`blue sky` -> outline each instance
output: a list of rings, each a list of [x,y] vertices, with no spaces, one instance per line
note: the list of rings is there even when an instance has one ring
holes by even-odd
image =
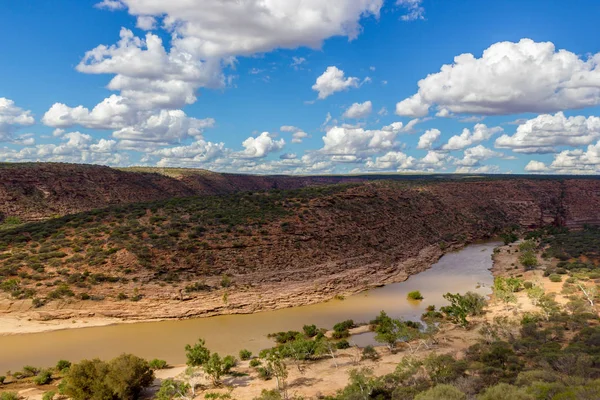
[[[113,0],[77,1],[7,0],[1,5],[0,32],[5,39],[0,44],[0,161],[49,161],[91,163],[119,166],[140,165],[204,168],[229,172],[302,174],[404,172],[553,173],[594,174],[600,169],[600,55],[597,19],[600,9],[598,1],[552,2],[507,0],[502,2],[423,0],[337,0],[331,4],[317,0],[246,0],[235,2],[216,0]]]

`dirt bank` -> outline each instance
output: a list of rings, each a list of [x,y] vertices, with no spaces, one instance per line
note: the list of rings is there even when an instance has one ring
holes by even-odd
[[[438,246],[429,246],[421,250],[418,255],[386,268],[377,268],[370,264],[328,275],[322,276],[307,282],[288,282],[260,284],[252,286],[241,284],[239,289],[224,289],[191,298],[177,298],[161,300],[143,299],[137,302],[108,300],[100,302],[70,299],[51,303],[40,310],[33,307],[30,300],[13,300],[4,295],[0,302],[0,335],[32,333],[127,323],[157,321],[171,319],[182,319],[233,314],[245,314],[313,304],[330,300],[337,296],[348,296],[383,285],[405,281],[409,277],[430,268],[444,253],[462,247],[458,245],[442,250]],[[157,286],[154,290],[162,290]]]

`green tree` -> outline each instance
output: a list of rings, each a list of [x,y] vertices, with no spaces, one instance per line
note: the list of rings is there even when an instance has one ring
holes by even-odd
[[[123,354],[110,361],[109,366],[109,371],[106,377],[106,382],[118,399],[134,399],[138,398],[142,390],[146,387],[150,386],[154,380],[154,374],[147,361],[141,358],[131,354]]]
[[[84,360],[79,363],[72,365],[61,384],[61,393],[69,397],[74,400],[109,400],[113,399],[113,392],[110,387],[106,384],[106,377],[109,371],[108,364],[98,359]]]
[[[185,347],[187,362],[187,366],[202,366],[206,362],[207,362],[210,356],[210,350],[205,346],[205,342],[203,339],[199,339],[197,343],[192,346],[188,344]]]

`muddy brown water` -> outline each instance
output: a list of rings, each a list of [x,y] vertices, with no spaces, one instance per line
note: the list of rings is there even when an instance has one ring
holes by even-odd
[[[445,255],[429,269],[411,277],[406,281],[367,291],[344,299],[312,305],[245,315],[233,315],[194,319],[118,325],[57,331],[44,333],[7,336],[0,337],[0,375],[9,370],[18,370],[25,365],[52,366],[60,359],[67,359],[75,362],[85,358],[109,359],[126,351],[148,359],[161,358],[172,364],[185,363],[184,345],[204,338],[209,348],[220,353],[237,355],[240,349],[246,348],[256,353],[261,349],[272,346],[273,342],[265,336],[269,333],[288,330],[300,330],[304,324],[315,324],[320,327],[331,328],[335,323],[348,319],[358,322],[371,320],[383,309],[391,316],[417,320],[428,305],[442,306],[446,303],[442,296],[447,292],[462,293],[470,290],[486,295],[490,293],[493,280],[491,272],[493,250],[500,243],[491,242],[470,245],[459,251]],[[355,335],[351,340],[360,345],[373,344],[373,334]],[[426,299],[422,301],[407,301],[407,293],[418,289]]]

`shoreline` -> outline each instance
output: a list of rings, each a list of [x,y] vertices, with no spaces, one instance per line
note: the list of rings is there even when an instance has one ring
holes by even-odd
[[[26,311],[10,311],[0,312],[0,336],[26,335],[52,332],[62,330],[112,326],[114,325],[208,318],[221,315],[252,314],[328,302],[339,296],[348,297],[383,286],[406,281],[412,276],[428,270],[446,254],[460,250],[481,240],[468,243],[455,244],[443,250],[437,246],[431,245],[420,250],[418,255],[407,259],[392,267],[373,270],[371,264],[343,271],[320,282],[291,282],[284,286],[271,284],[258,286],[249,291],[240,291],[229,294],[229,303],[224,305],[219,293],[187,300],[154,301],[144,300],[137,303],[127,302],[107,302],[93,305],[85,309],[79,308],[89,302],[79,301],[68,304],[61,308],[62,304],[55,304],[56,310],[35,309]],[[333,285],[339,282],[350,283],[349,286],[337,288]],[[137,308],[145,312],[135,312]],[[281,295],[289,292],[288,296]]]

